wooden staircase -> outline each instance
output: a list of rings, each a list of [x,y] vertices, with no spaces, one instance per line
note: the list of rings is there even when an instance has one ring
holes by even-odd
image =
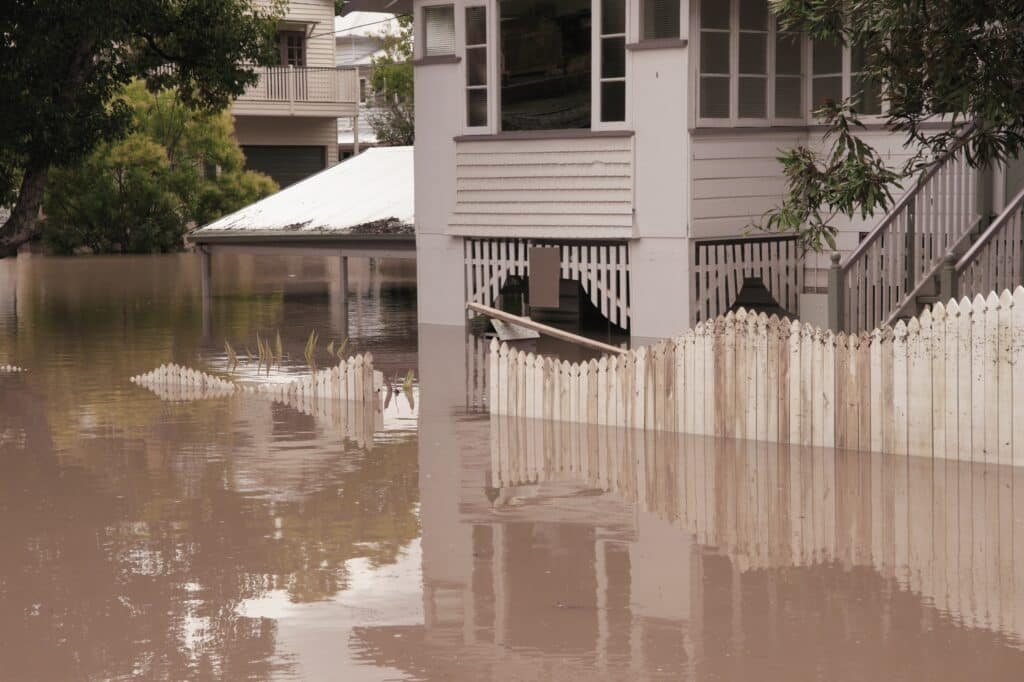
[[[969,165],[960,150],[962,143],[955,146],[927,170],[844,261],[834,252],[829,277],[829,325],[833,330],[851,332],[867,331],[919,312],[922,306],[935,301],[942,295],[940,274],[972,249],[973,244],[982,239],[984,226],[978,184],[979,174]]]

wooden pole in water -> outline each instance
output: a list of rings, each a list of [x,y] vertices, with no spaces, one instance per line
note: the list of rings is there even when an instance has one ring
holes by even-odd
[[[487,316],[517,325],[559,339],[598,350],[608,353],[612,353],[621,355],[629,352],[625,349],[620,348],[539,323],[528,318],[515,315],[487,306],[467,301],[466,308]]]

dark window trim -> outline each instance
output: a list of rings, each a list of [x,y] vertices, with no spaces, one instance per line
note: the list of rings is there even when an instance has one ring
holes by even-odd
[[[461,62],[461,57],[457,55],[436,55],[432,56],[426,56],[412,60],[413,67],[420,66],[424,66],[444,64],[455,64]]]
[[[634,136],[634,130],[597,130],[577,128],[565,129],[536,130],[526,131],[505,131],[493,134],[476,134],[460,135],[453,138],[455,142],[476,141],[526,140],[536,140],[592,138],[621,138]]]
[[[625,48],[629,51],[634,51],[664,49],[675,49],[688,47],[688,39],[678,38],[661,38],[659,39],[650,39],[632,43],[628,43]]]

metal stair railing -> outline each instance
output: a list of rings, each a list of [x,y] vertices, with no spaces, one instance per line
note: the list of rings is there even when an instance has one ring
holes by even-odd
[[[906,306],[924,282],[940,269],[946,254],[958,247],[979,222],[977,175],[967,162],[964,154],[957,154],[963,143],[962,139],[927,170],[842,263],[838,254],[833,254],[829,282],[829,323],[833,330],[855,331],[870,330],[886,322]]]
[[[1024,189],[1022,189],[952,268],[952,276],[948,278],[949,284],[943,287],[943,297],[986,295],[993,291],[998,292],[1024,284]]]

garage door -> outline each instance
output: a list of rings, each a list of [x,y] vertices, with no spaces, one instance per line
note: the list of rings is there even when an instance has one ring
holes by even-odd
[[[242,150],[246,159],[246,168],[264,173],[270,176],[282,187],[292,184],[326,168],[325,150],[324,146],[286,146],[242,145]]]

